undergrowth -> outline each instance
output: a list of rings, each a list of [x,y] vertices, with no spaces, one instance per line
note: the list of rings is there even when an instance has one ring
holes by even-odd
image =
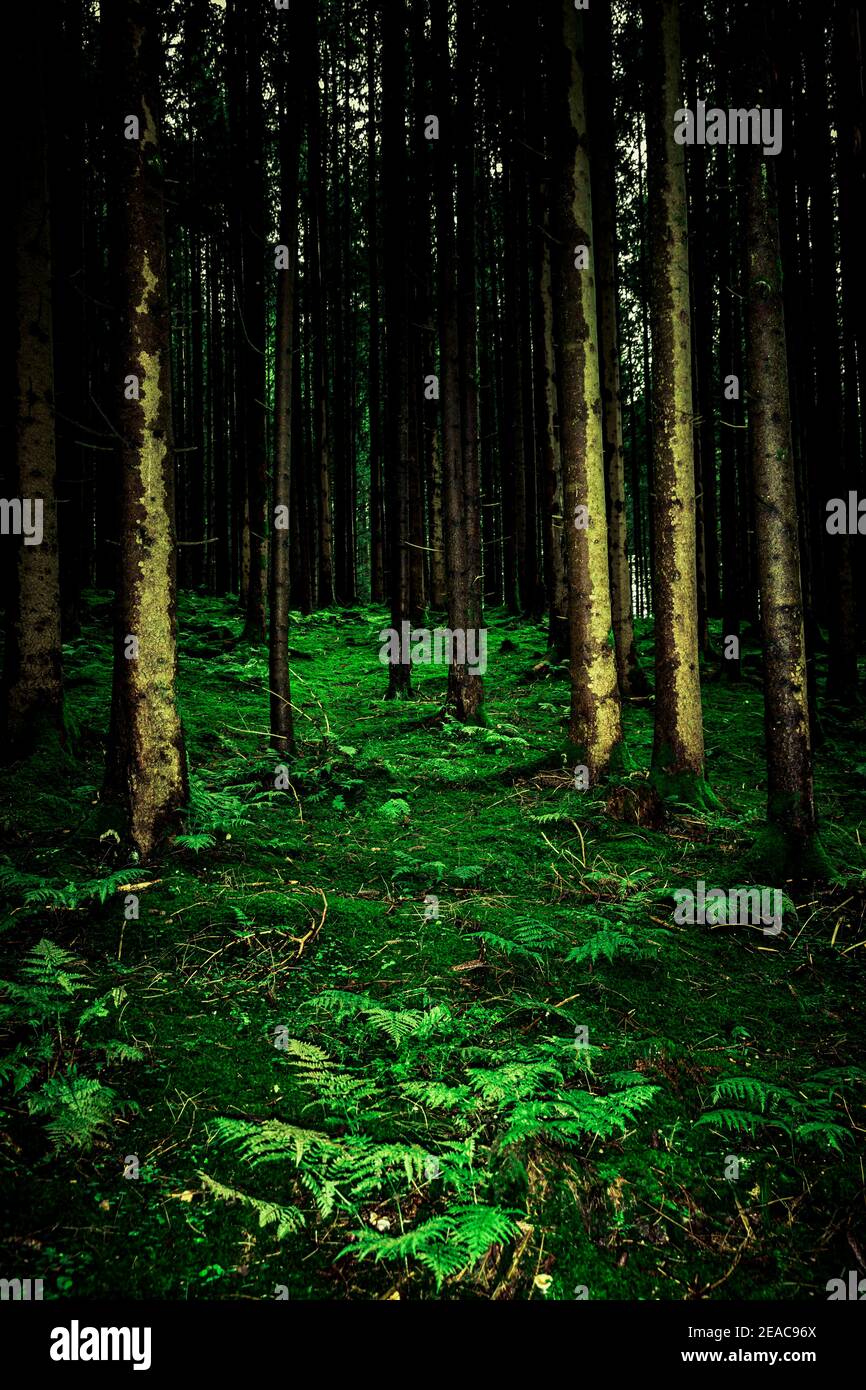
[[[866,866],[861,837],[866,778],[855,773],[863,716],[827,717],[816,779],[825,843],[841,874],[833,885],[783,883],[784,930],[774,938],[754,928],[676,923],[674,889],[750,884],[749,853],[763,820],[761,689],[706,679],[707,775],[720,804],[643,820],[652,734],[652,705],[640,701],[624,712],[632,767],[616,789],[577,792],[567,758],[568,674],[548,659],[542,628],[499,614],[489,620],[486,726],[467,730],[442,714],[443,672],[417,667],[414,701],[386,703],[373,610],[293,619],[291,641],[299,751],[283,764],[267,746],[266,655],[240,641],[241,622],[229,601],[181,598],[181,702],[191,773],[188,815],[156,865],[124,864],[119,810],[101,797],[110,672],[107,605],[93,595],[82,636],[65,651],[70,703],[67,747],[5,771],[0,823],[2,1098],[0,1165],[8,1262],[46,1282],[46,1295],[207,1296],[490,1299],[572,1298],[578,1285],[592,1298],[815,1297],[863,1245],[863,957]],[[653,669],[645,625],[638,623],[642,664]]]

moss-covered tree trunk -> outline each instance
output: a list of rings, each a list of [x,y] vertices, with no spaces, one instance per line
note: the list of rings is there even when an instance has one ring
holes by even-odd
[[[116,154],[123,225],[120,244],[110,248],[117,260],[116,289],[120,297],[122,379],[117,384],[121,444],[118,527],[119,553],[112,706],[106,789],[126,804],[130,842],[143,858],[148,857],[188,796],[183,736],[176,702],[176,564],[174,510],[174,467],[171,426],[169,321],[158,81],[159,35],[148,6],[134,0],[109,14],[106,32],[118,81],[108,132]]]
[[[696,570],[696,531],[690,309],[684,147],[674,143],[674,117],[682,102],[679,0],[646,0],[644,11],[647,87],[647,144],[649,191],[649,292],[652,348],[654,595],[655,637],[655,717],[652,777],[661,792],[685,800],[699,799],[706,793],[703,779],[704,747],[699,669]]]
[[[765,722],[768,770],[768,811],[772,848],[769,857],[779,873],[800,873],[813,867],[816,859],[816,821],[814,809],[806,664],[799,558],[799,535],[791,426],[777,209],[771,164],[757,147],[747,150],[746,236],[748,253],[746,302],[748,410],[764,661]]]
[[[608,5],[603,5],[592,14],[588,25],[591,81],[590,116],[598,310],[605,467],[607,484],[611,607],[618,681],[622,697],[647,694],[648,682],[639,662],[635,645],[630,571],[629,567],[617,311],[616,224],[615,185],[615,149],[613,114],[611,13]]]
[[[559,243],[558,298],[560,437],[564,491],[568,578],[571,680],[570,740],[593,782],[606,772],[622,742],[621,714],[614,653],[610,640],[611,621],[601,396],[598,347],[595,256],[585,98],[585,18],[576,12],[572,0],[562,0],[558,43],[552,44],[556,163],[558,175],[557,238]]]
[[[59,573],[55,479],[56,475],[52,343],[50,225],[48,196],[43,40],[35,14],[26,14],[17,33],[13,61],[23,79],[15,104],[10,154],[15,163],[17,316],[16,368],[17,392],[14,481],[9,503],[11,521],[0,545],[15,548],[9,567],[12,587],[6,602],[7,633],[2,710],[7,755],[27,752],[43,729],[61,728],[63,713]]]

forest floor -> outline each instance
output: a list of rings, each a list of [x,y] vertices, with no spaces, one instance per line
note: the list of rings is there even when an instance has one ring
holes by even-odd
[[[438,721],[445,684],[442,668],[415,667],[416,702],[383,702],[387,671],[377,660],[382,612],[363,609],[293,620],[291,639],[299,751],[285,777],[267,743],[266,655],[239,644],[240,620],[232,603],[182,596],[180,688],[193,795],[187,825],[156,866],[118,860],[118,812],[99,799],[110,691],[109,595],[90,595],[82,636],[65,649],[71,743],[5,773],[0,828],[2,1027],[9,1047],[0,1138],[1,1274],[44,1278],[46,1297],[290,1298],[827,1299],[826,1282],[864,1264],[864,953],[866,949],[866,765],[860,763],[865,715],[826,709],[816,782],[825,843],[840,876],[820,889],[788,883],[782,935],[766,937],[758,926],[677,925],[673,889],[752,883],[748,854],[766,802],[759,655],[748,648],[739,685],[705,672],[706,772],[723,808],[709,815],[674,807],[663,824],[634,823],[653,740],[651,699],[624,712],[633,771],[616,794],[577,791],[566,757],[567,669],[550,663],[542,627],[489,614],[486,729]],[[651,638],[639,623],[642,659],[651,673]]]

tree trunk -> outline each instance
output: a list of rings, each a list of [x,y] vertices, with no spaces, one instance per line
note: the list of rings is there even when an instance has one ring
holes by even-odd
[[[552,115],[559,180],[557,239],[559,243],[558,305],[560,432],[567,540],[571,681],[570,740],[594,784],[618,757],[622,738],[620,705],[614,653],[609,643],[611,624],[601,396],[599,370],[595,267],[597,255],[592,223],[591,183],[585,104],[585,22],[570,0],[562,0],[559,44],[554,46],[553,88],[557,98]],[[582,247],[589,253],[588,265],[576,264]]]
[[[409,384],[408,375],[409,337],[409,297],[406,234],[408,214],[405,106],[406,79],[405,18],[401,7],[394,5],[383,12],[383,185],[387,211],[384,229],[384,283],[386,338],[386,402],[385,429],[387,456],[390,468],[390,591],[392,627],[399,637],[409,617],[410,591],[408,542],[410,535],[409,496]],[[405,698],[411,694],[411,667],[407,660],[390,661],[387,698]]]
[[[814,808],[796,507],[778,229],[772,162],[756,147],[747,152],[748,170],[746,238],[749,256],[747,292],[747,365],[751,462],[754,493],[764,655],[765,718],[768,770],[768,821],[781,849],[777,870],[783,875],[805,870],[817,827]],[[766,100],[769,84],[764,80],[760,96]],[[760,48],[767,35],[759,32],[755,39]]]
[[[647,695],[649,687],[635,648],[628,546],[617,311],[616,225],[615,218],[615,147],[613,117],[611,14],[609,7],[604,4],[593,13],[588,25],[591,48],[592,97],[590,114],[595,244],[605,466],[608,506],[610,590],[617,673],[621,697]]]
[[[653,356],[652,386],[655,663],[655,716],[652,778],[663,793],[681,800],[701,800],[706,794],[703,778],[704,748],[698,656],[694,442],[693,437],[692,368],[684,148],[674,141],[674,117],[681,104],[681,62],[678,0],[647,0],[644,9],[644,30],[647,55],[647,145],[649,189],[650,307]]]
[[[175,694],[177,676],[174,501],[174,463],[172,455],[168,295],[157,73],[160,37],[142,0],[130,0],[129,5],[108,14],[106,36],[119,82],[108,136],[117,142],[121,181],[116,194],[123,209],[124,235],[116,251],[120,262],[115,282],[121,294],[121,350],[125,380],[118,383],[121,448],[120,467],[119,560],[111,726],[106,788],[126,804],[130,842],[144,860],[150,857],[162,833],[172,825],[187,796],[186,759]],[[137,139],[123,139],[127,112],[135,115],[141,128]]]
[[[288,19],[289,33],[280,37],[289,50],[281,53],[280,124],[280,247],[286,247],[285,263],[277,269],[274,422],[273,503],[271,518],[271,543],[269,623],[269,674],[271,746],[284,754],[294,750],[294,735],[288,655],[290,593],[291,483],[294,389],[294,342],[295,296],[297,272],[299,151],[300,132],[296,104],[292,97],[298,72],[302,70],[297,50],[300,26],[294,14]]]
[[[369,332],[368,347],[368,427],[370,482],[370,552],[371,598],[374,603],[383,602],[385,594],[385,529],[381,419],[381,347],[380,318],[379,227],[377,196],[375,52],[376,0],[370,0],[368,11],[367,53],[368,151],[367,173],[368,229]]]
[[[53,375],[51,292],[51,251],[45,115],[45,41],[36,12],[26,11],[16,37],[21,42],[12,60],[19,74],[28,74],[15,104],[11,148],[15,171],[17,320],[16,366],[17,414],[13,497],[4,500],[3,526],[15,535],[11,590],[7,603],[7,640],[3,687],[3,715],[8,753],[14,756],[28,751],[43,732],[62,729],[63,714]]]

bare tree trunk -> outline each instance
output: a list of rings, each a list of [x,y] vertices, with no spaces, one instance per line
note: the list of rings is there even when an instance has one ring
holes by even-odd
[[[62,730],[63,714],[53,372],[51,293],[51,252],[45,116],[45,42],[36,13],[27,10],[15,38],[21,41],[12,58],[21,75],[28,74],[20,89],[11,144],[15,172],[17,320],[16,366],[17,410],[13,498],[3,500],[15,534],[11,589],[7,604],[7,642],[1,707],[8,751],[13,756],[28,751],[45,729]]]
[[[646,695],[650,687],[638,660],[634,636],[628,545],[616,289],[615,151],[613,116],[611,16],[609,6],[602,4],[591,16],[588,26],[591,48],[592,97],[590,110],[594,221],[605,467],[608,505],[610,595],[618,682],[621,696]]]
[[[611,620],[595,273],[596,246],[593,232],[591,186],[585,103],[585,49],[584,16],[575,12],[572,0],[561,0],[559,44],[554,45],[555,139],[559,179],[557,238],[559,245],[558,299],[560,431],[567,537],[571,679],[570,740],[594,783],[620,758],[622,731],[614,652],[609,644]]]
[[[778,876],[813,871],[820,861],[814,808],[796,507],[777,213],[772,164],[757,147],[747,151],[748,170],[746,238],[749,250],[749,281],[747,285],[747,366],[752,477],[754,489],[764,657],[765,720],[768,769],[768,817],[771,837],[766,852]],[[766,16],[752,8],[759,52],[767,46]],[[770,105],[768,80],[759,72],[760,99]]]
[[[122,296],[121,356],[125,380],[118,383],[121,456],[118,587],[116,604],[114,672],[106,789],[126,804],[130,842],[144,860],[149,857],[187,799],[186,759],[175,693],[177,672],[174,486],[171,422],[168,295],[157,73],[160,37],[142,0],[131,0],[123,10],[108,11],[105,34],[118,78],[112,126],[122,177],[118,198],[123,210],[124,234],[116,251],[119,261],[116,283]],[[127,112],[139,122],[138,138],[123,139]]]
[[[678,0],[645,0],[644,29],[647,58],[647,132],[649,189],[650,299],[653,357],[653,475],[655,663],[655,720],[652,777],[661,792],[681,800],[702,800],[708,795],[703,775],[704,747],[698,652],[692,366],[684,148],[674,141],[675,111],[681,107],[682,80]]]
[[[274,425],[273,506],[271,517],[271,544],[269,626],[270,733],[272,746],[283,753],[294,750],[294,734],[288,654],[288,640],[290,597],[291,471],[293,433],[295,292],[297,279],[299,122],[292,94],[300,68],[298,48],[300,27],[294,15],[282,22],[290,26],[289,33],[279,36],[289,53],[281,52],[280,127],[280,247],[286,248],[285,261],[277,270]]]

